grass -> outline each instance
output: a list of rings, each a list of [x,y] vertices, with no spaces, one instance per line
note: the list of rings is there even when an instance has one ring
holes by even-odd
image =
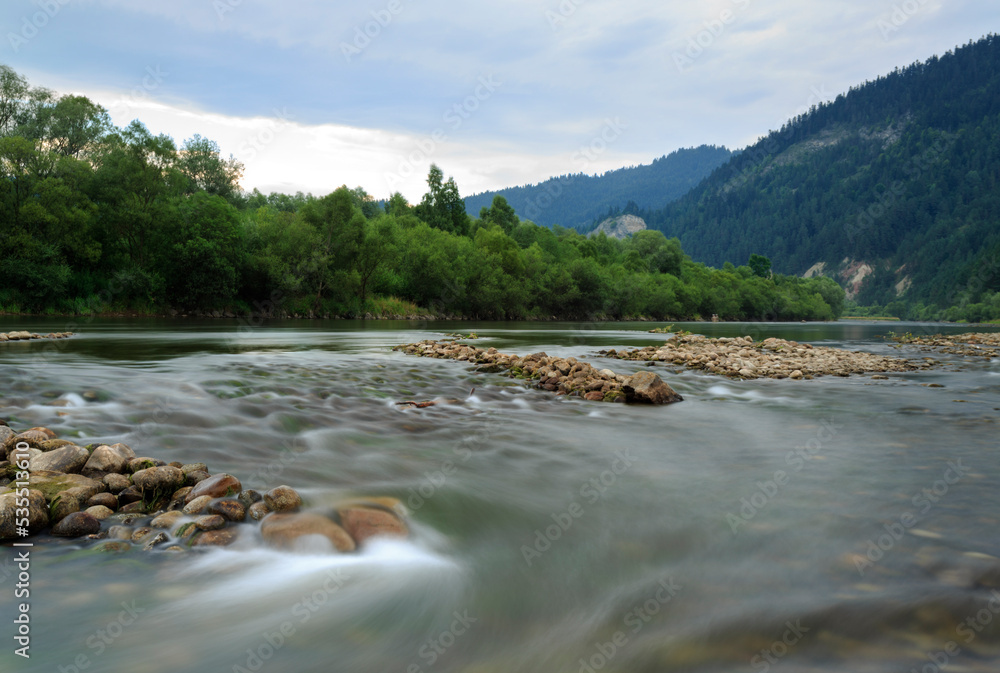
[[[839,319],[844,320],[851,320],[874,321],[900,321],[900,318],[896,317],[878,316],[843,316]]]

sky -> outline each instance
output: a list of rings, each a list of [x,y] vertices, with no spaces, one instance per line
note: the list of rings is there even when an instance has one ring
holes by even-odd
[[[676,149],[711,144],[741,149],[793,116],[860,83],[1000,30],[1000,2],[982,0],[513,0],[485,3],[451,0],[5,0],[0,7],[0,60],[40,87],[87,96],[107,108],[119,127],[139,118],[153,133],[167,133],[179,144],[196,133],[214,140],[245,165],[243,188],[324,195],[343,185],[360,186],[378,199],[399,191],[412,202],[421,200],[431,162],[454,177],[463,195],[540,181],[568,173],[596,173],[649,162]]]

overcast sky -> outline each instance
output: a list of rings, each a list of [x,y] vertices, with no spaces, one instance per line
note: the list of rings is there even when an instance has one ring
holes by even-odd
[[[108,108],[118,126],[138,117],[154,132],[171,134],[178,143],[200,132],[247,164],[243,186],[269,191],[328,193],[342,184],[361,186],[379,198],[399,189],[411,202],[419,200],[431,161],[455,178],[463,195],[578,172],[594,173],[649,161],[678,148],[710,143],[739,149],[813,104],[900,66],[941,53],[1000,28],[1000,4],[993,0],[522,0],[485,3],[444,0],[2,0],[0,20],[7,34],[0,44],[0,59],[36,84],[64,93],[83,93]]]

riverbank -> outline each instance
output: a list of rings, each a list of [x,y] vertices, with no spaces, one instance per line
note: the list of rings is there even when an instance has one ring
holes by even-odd
[[[0,342],[19,341],[25,341],[49,339],[65,339],[73,336],[73,332],[65,332],[41,334],[24,331],[13,331],[5,333],[0,333]]]
[[[80,446],[57,437],[55,432],[41,426],[17,433],[0,420],[0,542],[10,542],[45,533],[58,538],[81,538],[100,542],[103,551],[122,552],[135,548],[178,552],[193,548],[231,546],[241,538],[259,537],[270,547],[315,553],[353,552],[373,537],[407,537],[406,509],[398,500],[387,498],[366,498],[344,501],[332,507],[309,510],[296,490],[280,485],[263,493],[243,487],[239,479],[229,473],[210,474],[205,463],[166,463],[155,458],[139,457],[126,444]],[[247,530],[259,521],[257,533]]]

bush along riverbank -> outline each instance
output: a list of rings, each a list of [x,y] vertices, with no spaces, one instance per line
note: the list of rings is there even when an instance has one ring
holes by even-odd
[[[0,420],[0,542],[18,541],[34,535],[92,540],[104,551],[122,552],[130,549],[180,551],[196,548],[227,546],[258,535],[267,546],[294,551],[344,553],[355,551],[373,537],[407,537],[406,510],[397,499],[376,497],[345,500],[329,508],[310,508],[293,488],[280,485],[263,493],[243,487],[238,477],[225,473],[210,474],[205,463],[180,464],[139,456],[125,444],[79,446],[70,441],[58,439],[53,431],[39,427],[17,433]]]
[[[651,372],[642,372],[629,376],[618,374],[608,369],[599,370],[588,363],[572,358],[550,357],[544,352],[523,356],[499,353],[495,348],[484,349],[473,347],[455,340],[427,340],[398,346],[393,349],[409,355],[456,360],[478,365],[478,371],[493,373],[505,372],[510,376],[531,381],[535,387],[562,395],[578,396],[590,401],[666,404],[682,401],[682,397],[677,393],[656,374]]]
[[[622,351],[613,350],[600,351],[601,355],[619,359],[669,363],[733,378],[750,379],[765,378],[801,380],[824,375],[848,376],[854,374],[914,371],[931,367],[934,363],[930,359],[917,361],[877,355],[871,353],[816,346],[772,337],[756,343],[751,337],[721,338],[708,338],[701,335],[679,334],[662,345]]]

